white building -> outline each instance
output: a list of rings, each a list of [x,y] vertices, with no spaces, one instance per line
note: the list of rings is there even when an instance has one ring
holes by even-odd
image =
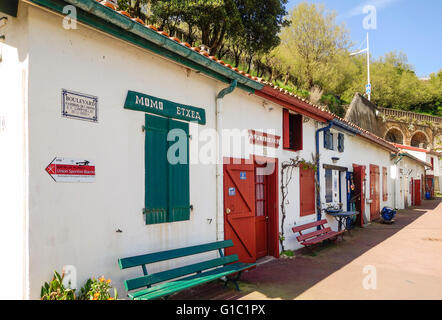
[[[425,164],[411,157],[398,163],[398,150],[395,146],[308,102],[234,68],[199,50],[146,26],[94,0],[66,0],[72,7],[66,8],[60,0],[11,1],[11,6],[0,13],[0,34],[4,39],[0,46],[0,135],[1,161],[0,204],[1,220],[4,230],[0,237],[4,259],[0,274],[0,298],[39,298],[41,285],[50,279],[53,271],[68,266],[75,269],[77,287],[81,287],[87,278],[106,275],[124,297],[123,280],[138,273],[118,270],[117,258],[233,238],[235,252],[246,262],[268,255],[278,256],[282,248],[280,234],[284,234],[284,249],[301,248],[290,228],[326,217],[333,229],[337,228],[336,220],[321,211],[331,206],[347,211],[354,209],[347,194],[352,180],[357,192],[356,209],[361,211],[359,226],[378,218],[383,206],[402,207],[411,201],[397,192],[408,192],[407,183],[398,179],[402,169],[412,168],[413,181],[422,177]],[[281,183],[283,166],[292,159],[304,168],[294,167],[286,189]],[[198,258],[189,258],[157,264],[150,272],[186,264]],[[316,197],[315,180],[320,184],[320,199]],[[218,143],[217,133],[224,132],[222,143]],[[284,225],[281,204],[285,207]],[[18,12],[14,12],[14,3],[18,3]],[[77,21],[70,20],[77,11]]]
[[[423,149],[415,147],[396,144],[394,145],[402,151],[420,160],[425,163],[426,167],[425,177],[424,184],[424,190],[430,192],[431,197],[434,197],[435,193],[440,191],[441,167],[441,153],[431,150]]]

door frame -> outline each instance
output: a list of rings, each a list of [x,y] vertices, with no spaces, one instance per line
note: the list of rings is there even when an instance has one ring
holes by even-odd
[[[363,176],[361,176],[360,187],[361,191],[360,198],[360,208],[359,219],[358,217],[356,218],[360,220],[360,226],[363,227],[364,223],[365,212],[366,192],[366,166],[364,165],[353,164],[353,179],[356,186],[356,182],[355,169],[360,167],[363,174]]]
[[[270,163],[274,163],[274,172],[267,177],[267,193],[266,195],[268,215],[269,217],[267,228],[267,241],[268,255],[274,257],[279,258],[280,254],[279,245],[279,180],[278,176],[279,170],[279,158],[271,158],[262,156],[252,155],[250,156],[255,166],[255,170],[259,166]],[[254,192],[255,199],[256,201],[256,195]]]
[[[415,179],[414,182],[414,194],[415,206],[419,206],[422,204],[421,193],[421,180],[419,179]]]
[[[380,166],[372,164],[370,164],[370,201],[371,199],[370,208],[370,222],[371,222],[380,218],[380,200],[381,202],[380,195],[381,191],[380,190],[381,185],[380,184]],[[371,189],[373,188],[371,187],[375,187],[375,183],[377,186],[377,190],[378,192],[373,193],[372,190],[376,190],[376,188]],[[372,174],[373,170],[374,172],[375,179],[372,178]],[[376,199],[373,199],[373,195],[375,196],[377,195]]]
[[[268,196],[267,203],[267,207],[269,219],[267,226],[267,241],[268,255],[279,258],[280,254],[279,245],[279,182],[278,178],[279,168],[279,160],[276,158],[271,158],[260,156],[251,155],[249,159],[245,159],[226,157],[223,158],[223,170],[225,170],[225,166],[230,164],[231,165],[238,164],[239,160],[241,164],[253,164],[254,168],[254,174],[256,173],[257,163],[264,165],[266,163],[275,163],[274,172],[269,176],[267,181],[268,185],[266,197]],[[224,196],[223,206],[224,238],[226,234],[226,219],[227,219],[225,198]],[[253,193],[253,202],[255,205],[256,199],[256,192],[254,188]],[[255,259],[256,257],[256,230],[254,229],[255,237]],[[253,226],[256,229],[256,225],[255,221],[256,217],[255,215]],[[225,188],[225,181],[223,181],[223,188]],[[226,190],[223,190],[225,196]],[[253,214],[256,215],[256,210]],[[253,185],[255,189],[255,183]],[[273,204],[273,206],[269,205]]]

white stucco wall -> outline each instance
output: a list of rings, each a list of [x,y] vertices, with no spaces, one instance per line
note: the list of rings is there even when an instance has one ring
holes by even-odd
[[[369,168],[370,164],[378,165],[380,169],[380,210],[385,206],[394,206],[394,191],[395,187],[394,180],[391,176],[391,170],[390,151],[376,145],[359,136],[352,136],[345,132],[345,149],[343,153],[323,149],[323,133],[319,134],[320,166],[321,200],[322,208],[326,208],[325,199],[325,171],[322,164],[329,164],[348,168],[352,173],[354,164],[366,166],[366,198],[369,199]],[[224,99],[224,128],[232,130],[236,129],[243,132],[252,129],[277,135],[282,137],[282,112],[282,107],[256,96],[251,96],[240,91],[236,91]],[[249,158],[249,152],[258,155],[278,158],[280,166],[278,170],[279,197],[281,201],[281,163],[297,156],[312,163],[315,152],[315,131],[323,126],[312,119],[308,121],[303,123],[303,150],[296,152],[282,149],[282,139],[278,149],[268,147],[266,155],[261,148],[247,144],[242,153],[224,149],[224,156],[238,158]],[[300,217],[299,168],[294,170],[294,176],[288,188],[288,202],[286,206],[287,214],[284,225],[284,231],[285,240],[284,245],[286,249],[297,249],[301,247],[291,229],[295,225],[302,225],[317,220],[316,214]],[[382,193],[382,167],[386,167],[388,174],[388,200],[383,202]],[[345,171],[341,175],[341,196],[344,210],[346,210],[346,182]],[[322,217],[327,219],[333,230],[337,230],[337,223],[334,218],[323,213]],[[370,204],[366,203],[364,215],[367,222],[370,218]],[[339,191],[337,191],[333,204],[339,204]],[[333,163],[332,157],[340,157],[337,163]],[[281,228],[281,210],[279,210],[279,228]],[[331,131],[336,135],[339,131],[332,129]]]
[[[425,152],[418,151],[406,149],[407,150],[402,150],[410,154],[423,161],[427,161],[427,153]]]
[[[193,164],[190,168],[190,202],[194,207],[189,221],[146,226],[142,212],[145,196],[144,166],[145,136],[141,129],[145,122],[144,113],[122,109],[128,89],[181,103],[206,109],[207,128],[215,128],[215,101],[218,85],[215,81],[195,73],[187,74],[186,69],[140,49],[80,25],[77,30],[64,30],[61,17],[31,6],[29,12],[30,79],[29,100],[30,222],[29,246],[30,256],[30,298],[38,298],[43,282],[49,280],[53,271],[68,265],[76,266],[78,286],[82,286],[88,277],[104,275],[116,284],[121,298],[127,294],[122,286],[124,279],[141,274],[141,267],[120,271],[117,264],[117,258],[216,241],[215,203],[215,165]],[[56,183],[44,170],[55,156],[90,159],[96,166],[96,181],[92,183]],[[61,113],[61,92],[62,88],[98,97],[98,123],[62,118]],[[204,257],[198,256],[150,266],[149,272],[170,268]],[[195,153],[190,153],[190,163],[194,162]],[[197,142],[192,138],[190,148]],[[123,233],[115,233],[118,228]]]
[[[345,148],[343,153],[340,153],[336,150],[324,150],[323,145],[323,135],[321,132],[320,139],[321,166],[320,164],[321,175],[320,179],[325,179],[325,170],[322,164],[333,164],[331,157],[340,158],[334,165],[345,167],[351,172],[353,171],[353,164],[365,166],[365,195],[366,201],[363,215],[365,223],[370,223],[370,169],[370,165],[375,165],[379,167],[379,189],[380,211],[384,207],[390,207],[394,206],[394,195],[395,183],[392,178],[391,171],[390,151],[375,144],[357,135],[350,135],[345,133]],[[387,201],[383,201],[383,167],[387,168]],[[325,199],[325,188],[321,188],[321,204],[326,208]],[[334,226],[333,230],[337,230],[337,224],[331,216],[326,216],[330,224]],[[347,201],[345,191],[342,191],[342,199],[343,207],[345,210]],[[331,131],[335,135],[339,132],[333,127]],[[342,173],[343,184],[345,187],[345,175]]]
[[[403,209],[412,205],[412,188],[410,187],[411,179],[416,180],[421,180],[421,186],[422,184],[421,176],[425,174],[425,170],[424,166],[420,163],[414,160],[407,157],[403,157],[397,164],[397,173],[398,181],[397,179],[396,198],[396,203],[395,207],[399,209]],[[422,196],[422,200],[424,199]]]
[[[1,152],[0,161],[0,224],[2,228],[0,235],[0,250],[2,254],[2,265],[0,275],[0,299],[23,299],[26,294],[26,267],[27,201],[27,137],[27,118],[27,97],[29,70],[28,36],[28,27],[26,23],[27,11],[25,6],[20,5],[19,14],[17,18],[0,13],[0,17],[8,17],[7,23],[0,30],[0,35],[5,35],[5,40],[0,42],[0,148]]]
[[[433,175],[438,178],[441,174],[439,173],[441,172],[439,160],[438,156],[430,154],[429,155],[427,152],[425,161],[430,164],[431,164],[431,159],[433,159],[433,163],[434,163],[433,169],[427,169],[427,174],[429,175]]]

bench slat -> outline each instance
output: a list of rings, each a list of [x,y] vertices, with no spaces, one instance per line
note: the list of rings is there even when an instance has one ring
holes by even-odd
[[[158,298],[167,295],[189,288],[208,282],[215,280],[222,277],[248,269],[256,265],[257,264],[248,264],[240,262],[233,264],[229,265],[199,274],[158,285],[152,288],[146,289],[133,293],[129,293],[129,297],[136,300],[146,300]]]
[[[327,228],[319,230],[306,234],[301,235],[297,237],[297,239],[300,243],[301,242],[308,239],[327,233],[331,231],[332,231],[330,227],[327,227]]]
[[[307,241],[305,241],[301,244],[306,245],[311,245],[316,244],[328,239],[336,236],[344,232],[342,231],[338,232],[332,231],[323,235]]]
[[[160,272],[157,273],[131,279],[125,281],[125,286],[128,291],[151,285],[165,281],[178,278],[187,275],[209,269],[217,267],[230,263],[235,262],[239,260],[238,256],[236,254],[227,256],[194,264],[181,267]]]
[[[148,254],[131,257],[123,258],[119,259],[118,261],[120,269],[124,269],[142,265],[147,264],[178,258],[187,256],[206,252],[234,246],[233,245],[233,241],[231,240],[222,241],[216,242],[200,245],[184,248],[170,250]]]
[[[327,220],[323,219],[324,220],[317,221],[303,225],[295,227],[292,228],[292,231],[296,233],[304,230],[310,229],[317,226],[326,224],[327,222]]]

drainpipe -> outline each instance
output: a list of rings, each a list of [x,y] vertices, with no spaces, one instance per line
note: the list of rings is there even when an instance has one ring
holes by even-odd
[[[400,170],[398,166],[398,163],[403,159],[404,155],[404,154],[397,153],[393,159],[391,160],[394,160],[394,164],[396,169],[396,180],[394,194],[394,207],[396,208],[400,207],[398,206],[397,195],[397,184],[398,186],[400,191],[401,186],[400,185],[400,179],[399,174],[400,176]]]
[[[225,88],[219,92],[216,98],[216,128],[218,136],[217,143],[217,153],[216,176],[216,203],[217,207],[216,226],[216,233],[217,241],[224,240],[224,232],[223,228],[224,216],[223,189],[223,159],[222,140],[223,118],[223,98],[234,91],[238,84],[237,80],[232,80],[232,81],[229,87]]]
[[[330,123],[325,127],[316,130],[315,140],[316,144],[316,163],[317,169],[316,176],[317,186],[320,186],[320,165],[319,144],[319,133],[327,130],[331,128],[333,124],[332,122],[328,122]],[[322,217],[321,204],[321,195],[320,190],[321,189],[317,188],[317,201],[316,199],[317,205],[317,221],[320,221]],[[318,226],[318,231],[320,228],[320,226]]]

